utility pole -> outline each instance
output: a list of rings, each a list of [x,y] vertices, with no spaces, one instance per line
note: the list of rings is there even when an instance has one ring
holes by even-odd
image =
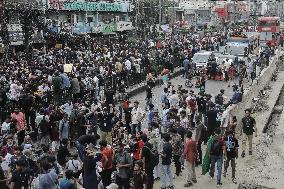
[[[162,0],[159,0],[159,29],[160,31],[160,27],[162,22]]]
[[[10,46],[10,42],[8,30],[7,21],[7,17],[5,9],[5,0],[0,0],[0,27],[2,42],[4,46],[4,51],[5,61],[7,61],[9,60]]]

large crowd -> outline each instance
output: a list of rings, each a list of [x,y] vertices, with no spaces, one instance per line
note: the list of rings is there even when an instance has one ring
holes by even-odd
[[[133,45],[123,41],[101,42],[88,39],[89,43],[61,49],[51,48],[46,54],[40,50],[34,52],[34,58],[28,61],[16,56],[10,61],[0,65],[0,82],[1,86],[0,97],[1,141],[0,157],[1,161],[0,178],[0,188],[23,189],[33,188],[46,189],[73,189],[80,185],[85,189],[114,188],[152,189],[155,181],[161,179],[161,188],[174,188],[174,174],[178,177],[184,171],[188,176],[184,187],[189,187],[197,182],[195,171],[196,166],[202,165],[202,174],[208,173],[214,179],[215,166],[217,162],[217,185],[221,187],[223,157],[226,159],[223,173],[225,177],[230,161],[232,168],[232,181],[236,183],[235,172],[235,160],[238,156],[238,140],[236,136],[237,118],[225,108],[242,100],[242,91],[245,78],[253,80],[256,76],[255,67],[263,67],[267,61],[263,59],[268,53],[253,60],[249,59],[239,64],[237,68],[233,65],[226,69],[216,63],[213,55],[205,72],[198,72],[196,86],[201,90],[197,92],[185,90],[180,86],[173,86],[169,80],[176,66],[183,67],[185,76],[195,71],[195,67],[191,60],[194,54],[201,50],[218,51],[219,47],[224,45],[228,34],[224,33],[211,33],[202,37],[191,35],[178,35],[156,41],[148,40]],[[218,66],[225,82],[233,87],[234,95],[228,100],[224,95],[224,88],[216,97],[206,93],[205,80],[214,78]],[[255,121],[250,115],[250,110],[246,110],[246,114],[242,121],[244,139],[242,143],[242,156],[246,156],[246,141],[249,141],[249,154],[252,155],[252,143],[253,133],[257,134]],[[146,94],[146,105],[139,101],[130,102],[126,89],[131,85],[138,84],[145,80],[147,81]],[[160,74],[162,75],[164,89],[160,97],[160,104],[153,104],[153,89]],[[71,65],[70,70],[66,71],[66,64]],[[206,152],[202,147],[203,143],[207,145]],[[235,85],[236,77],[239,83]]]

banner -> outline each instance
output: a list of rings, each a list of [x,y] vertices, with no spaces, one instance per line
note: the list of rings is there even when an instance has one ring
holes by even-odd
[[[49,9],[65,10],[84,11],[92,11],[96,12],[100,11],[113,12],[131,12],[131,8],[129,3],[127,2],[117,2],[113,3],[105,2],[76,2],[78,1],[73,2],[56,0],[49,0],[49,4],[48,5]]]

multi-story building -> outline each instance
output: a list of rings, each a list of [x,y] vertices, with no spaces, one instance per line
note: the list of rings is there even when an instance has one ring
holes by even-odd
[[[86,0],[76,0],[72,1],[66,0],[48,0],[46,6],[46,20],[49,25],[53,31],[58,32],[65,32],[77,34],[94,33],[111,33],[120,31],[131,30],[133,29],[131,20],[130,19],[130,15],[133,9],[132,4],[128,1],[108,1]]]
[[[177,18],[182,19],[178,21],[185,21],[188,25],[193,26],[208,24],[211,20],[211,2],[206,0],[201,0],[193,1],[187,0],[183,0],[179,2],[179,7],[177,13],[178,14]]]

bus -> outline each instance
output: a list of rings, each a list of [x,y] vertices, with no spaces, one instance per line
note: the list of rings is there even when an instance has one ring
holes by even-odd
[[[280,30],[280,17],[262,17],[258,18],[258,31],[260,35],[260,41],[267,44],[269,46],[276,46],[278,43],[279,36]]]

